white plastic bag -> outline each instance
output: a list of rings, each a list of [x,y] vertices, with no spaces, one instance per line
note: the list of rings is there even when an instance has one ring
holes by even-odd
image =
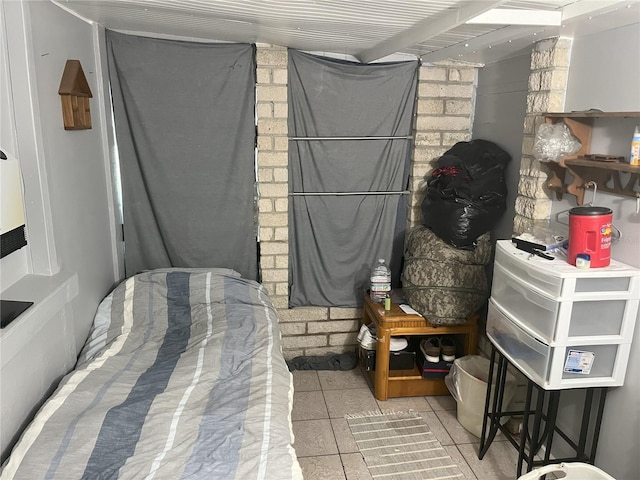
[[[477,437],[481,436],[490,365],[490,361],[478,355],[468,355],[455,360],[448,375],[444,379],[446,385],[457,405],[457,420],[464,428]],[[516,378],[512,373],[507,372],[503,401],[503,410],[508,410],[508,406],[515,393],[516,387]],[[495,387],[496,367],[493,373],[493,378],[490,401],[491,406]],[[500,420],[503,425],[510,417],[504,416]]]
[[[483,410],[487,386],[490,364],[489,360],[479,355],[468,355],[456,359],[450,370],[449,374],[445,378],[445,383],[453,398],[459,403],[481,403]],[[509,373],[509,380],[513,377]],[[496,373],[494,369],[494,382]],[[507,398],[507,403],[511,399]]]
[[[551,161],[558,162],[562,156],[575,153],[581,148],[581,144],[572,134],[566,124],[560,122],[553,124],[541,124],[538,129],[534,144],[533,151],[534,158],[540,161]]]

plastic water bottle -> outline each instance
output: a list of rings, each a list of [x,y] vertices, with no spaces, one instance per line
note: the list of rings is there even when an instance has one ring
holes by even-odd
[[[370,284],[370,297],[373,302],[380,303],[384,303],[386,295],[391,292],[391,272],[385,263],[385,259],[379,259],[373,267],[371,271]]]

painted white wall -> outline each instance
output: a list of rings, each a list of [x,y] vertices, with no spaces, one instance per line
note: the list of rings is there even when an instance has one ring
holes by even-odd
[[[17,21],[26,31],[34,75],[29,84],[13,92],[13,104],[21,106],[35,100],[38,105],[35,140],[17,123],[17,144],[38,142],[22,149],[42,164],[48,185],[46,193],[56,247],[55,260],[65,274],[59,284],[78,285],[79,295],[62,295],[63,304],[41,309],[30,315],[29,324],[16,322],[0,337],[2,356],[0,375],[0,433],[3,456],[20,427],[58,378],[73,366],[78,349],[84,340],[98,303],[116,281],[110,186],[107,170],[104,117],[99,116],[97,105],[109,103],[100,97],[99,61],[96,57],[95,34],[92,27],[45,1],[19,1],[20,8],[24,8],[29,24],[10,13],[7,23],[14,26]],[[640,29],[637,24],[574,41],[566,109],[640,110],[638,46]],[[611,391],[608,399],[596,463],[619,480],[640,478],[640,468],[637,447],[640,443],[640,373],[640,332],[637,328],[625,386]],[[478,91],[485,97],[478,100],[473,138],[485,138],[501,144],[513,157],[509,178],[519,164],[525,103],[519,101],[522,78],[529,75],[522,72],[524,59],[518,57],[488,66]],[[94,96],[92,103],[93,130],[70,132],[63,130],[58,86],[66,59],[80,59]],[[632,201],[602,194],[597,204],[611,206],[616,212],[616,221],[626,234],[624,248],[614,247],[614,258],[639,266],[640,238]],[[498,230],[500,239],[510,236],[513,214],[508,212]],[[36,278],[32,286],[55,289],[59,276]],[[22,46],[13,36],[7,41],[9,53],[20,55]],[[22,66],[12,62],[9,77],[25,77]],[[555,212],[574,205],[570,199],[554,205]],[[509,191],[514,195],[517,184],[515,180]],[[0,93],[4,94],[8,87],[3,82]]]
[[[16,153],[13,111],[13,106],[10,101],[11,93],[10,79],[7,68],[2,68],[0,71],[0,100],[2,107],[0,110],[0,145],[5,152],[15,155]],[[6,36],[6,31],[3,13],[5,9],[0,9],[0,65],[8,65],[8,58]]]
[[[640,66],[640,30],[639,23],[574,39],[565,105],[565,111],[583,110],[595,108],[605,111],[640,111],[640,78],[638,74]]]
[[[596,108],[606,111],[640,111],[640,22],[629,26],[575,39],[573,43],[565,107],[565,111],[581,110]],[[640,457],[638,449],[640,442],[640,328],[640,316],[639,312],[624,386],[610,389],[607,398],[595,464],[618,480],[632,480],[640,478]],[[622,241],[612,247],[612,258],[640,268],[640,215],[635,213],[636,201],[627,197],[598,193],[595,205],[609,207],[614,211],[614,222],[623,232]],[[634,127],[639,119],[616,119],[597,119],[592,136],[591,151],[597,153],[607,153],[628,156]],[[575,199],[567,194],[562,201],[554,201],[552,215],[575,206]],[[559,412],[561,416],[571,417],[571,406]],[[592,195],[589,191],[586,196],[589,201]]]
[[[513,221],[515,214],[515,203],[520,172],[524,119],[526,112],[526,102],[530,69],[530,58],[531,52],[529,47],[519,55],[487,65],[479,70],[475,113],[472,138],[493,141],[510,154],[512,158],[505,171],[505,179],[508,187],[507,210],[492,233],[494,239],[509,239],[513,231]]]
[[[96,70],[99,63],[94,46],[92,27],[48,2],[27,2],[31,12],[31,24],[42,130],[49,168],[50,196],[57,249],[61,270],[79,273],[80,292],[76,310],[78,314],[90,314],[92,318],[79,320],[75,346],[83,345],[97,305],[115,281],[113,268],[110,202],[110,179],[105,165],[110,164],[104,157],[103,138],[104,120],[100,115],[100,99],[97,95],[102,78],[96,78]],[[63,129],[60,99],[57,91],[66,59],[79,59],[94,96],[91,102],[93,129],[67,132]],[[52,94],[52,85],[56,94]]]
[[[36,165],[45,176],[48,187],[44,201],[48,208],[27,204],[27,228],[33,237],[37,225],[29,225],[29,209],[49,212],[55,246],[55,259],[61,273],[49,275],[29,275],[2,292],[3,298],[37,299],[36,307],[0,333],[1,368],[0,373],[0,434],[3,459],[21,426],[60,377],[74,366],[77,354],[86,337],[98,304],[116,282],[117,268],[114,258],[113,216],[105,141],[104,98],[100,98],[101,87],[100,60],[96,53],[94,27],[68,14],[48,1],[22,1],[4,2],[6,26],[23,31],[24,35],[7,35],[8,65],[4,65],[13,84],[12,99],[15,106],[17,146],[23,162]],[[89,130],[64,131],[60,98],[57,93],[66,59],[79,59],[94,96],[91,102],[93,128]],[[18,118],[24,111],[37,112],[37,118]],[[29,76],[29,83],[17,85],[13,80]],[[33,178],[25,178],[25,190],[31,189]],[[30,104],[38,106],[35,110],[22,107]],[[42,298],[42,292],[50,292],[49,298]]]
[[[571,58],[565,107],[565,111],[597,108],[606,111],[640,111],[640,23],[601,33],[574,39]],[[528,52],[523,56],[504,60],[488,65],[479,71],[478,88],[473,138],[483,138],[497,142],[514,157],[511,167],[507,172],[507,182],[510,194],[509,204],[513,206],[517,188],[530,56]],[[640,441],[640,335],[640,326],[636,328],[624,387],[609,389],[595,464],[618,480],[634,480],[640,477],[640,457],[637,452]],[[612,248],[612,256],[617,260],[640,267],[640,216],[635,213],[635,199],[599,193],[595,204],[611,208],[614,212],[614,223],[623,230],[623,239]],[[628,156],[634,127],[638,119],[596,119],[592,135],[591,152]],[[568,393],[559,414],[558,423],[569,431],[578,431],[580,419],[578,407],[584,396]],[[498,238],[508,238],[512,231],[513,209],[504,217],[493,233]],[[566,195],[562,202],[554,199],[552,215],[576,206],[575,198]],[[553,448],[563,450],[561,442]],[[589,191],[587,200],[592,199]]]

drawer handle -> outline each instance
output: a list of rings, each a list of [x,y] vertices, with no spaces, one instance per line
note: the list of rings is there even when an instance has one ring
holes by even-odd
[[[549,276],[545,275],[529,266],[528,266],[524,268],[526,268],[526,272],[529,276],[538,280],[546,284],[552,285],[556,285],[556,283],[551,281],[549,281]]]
[[[520,265],[515,262],[509,262],[510,259],[509,257],[504,258],[510,263],[513,269],[517,270],[528,276],[537,280],[545,284],[556,286],[560,282],[554,281],[549,276],[544,274],[544,273],[537,270],[529,265]],[[502,268],[506,270],[505,265],[499,264]],[[498,257],[496,257],[496,261],[500,263]],[[556,279],[561,281],[561,278]]]
[[[522,286],[518,284],[513,284],[509,286],[519,293],[526,299],[532,303],[548,311],[553,311],[553,309],[548,307],[548,305],[541,304],[539,298],[542,298],[544,301],[544,297],[534,293]]]

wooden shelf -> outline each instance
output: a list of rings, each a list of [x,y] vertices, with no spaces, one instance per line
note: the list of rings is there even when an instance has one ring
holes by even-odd
[[[545,113],[546,123],[554,124],[560,122],[565,123],[572,133],[581,143],[581,149],[574,154],[561,158],[559,162],[541,162],[549,171],[550,175],[547,181],[547,188],[555,193],[558,200],[562,199],[563,194],[567,193],[575,196],[577,205],[583,205],[588,182],[595,182],[598,190],[613,194],[635,198],[640,197],[640,167],[618,162],[603,162],[581,158],[590,153],[591,136],[594,120],[598,118],[640,118],[640,112],[608,112],[588,111],[585,112]],[[572,181],[568,184],[564,183],[566,170],[572,175]]]
[[[631,118],[640,116],[640,112],[633,111],[627,112],[613,112],[591,111],[575,111],[577,112],[546,113],[543,115],[547,118],[609,118],[613,117],[622,118]]]
[[[389,370],[389,380],[394,379],[421,379],[422,377],[421,373],[418,368],[414,366],[414,368],[409,370]]]
[[[573,177],[573,182],[567,186],[568,193],[576,196],[577,205],[581,205],[584,203],[585,185],[591,181],[595,182],[599,191],[635,198],[640,197],[640,191],[635,191],[635,187],[640,187],[640,167],[622,163],[613,163],[603,162],[581,159],[570,159],[565,161],[565,165]]]
[[[410,396],[433,396],[448,395],[449,392],[443,379],[426,379],[421,376],[420,372],[416,367],[413,371],[409,370],[389,370],[389,375],[387,383],[388,398],[394,398]],[[375,388],[375,371],[368,371],[366,373],[371,385]]]
[[[377,345],[375,370],[367,372],[368,377],[374,388],[374,395],[376,399],[383,401],[389,398],[411,396],[448,395],[449,392],[443,379],[423,378],[418,366],[407,370],[389,370],[389,354],[390,337],[395,336],[464,335],[463,346],[463,354],[475,354],[477,350],[477,315],[472,315],[466,323],[461,325],[432,325],[428,320],[421,316],[413,314],[407,314],[396,304],[391,304],[391,311],[385,311],[383,306],[372,302],[368,295],[365,295],[362,324],[367,325],[373,323],[376,328],[378,341]]]

